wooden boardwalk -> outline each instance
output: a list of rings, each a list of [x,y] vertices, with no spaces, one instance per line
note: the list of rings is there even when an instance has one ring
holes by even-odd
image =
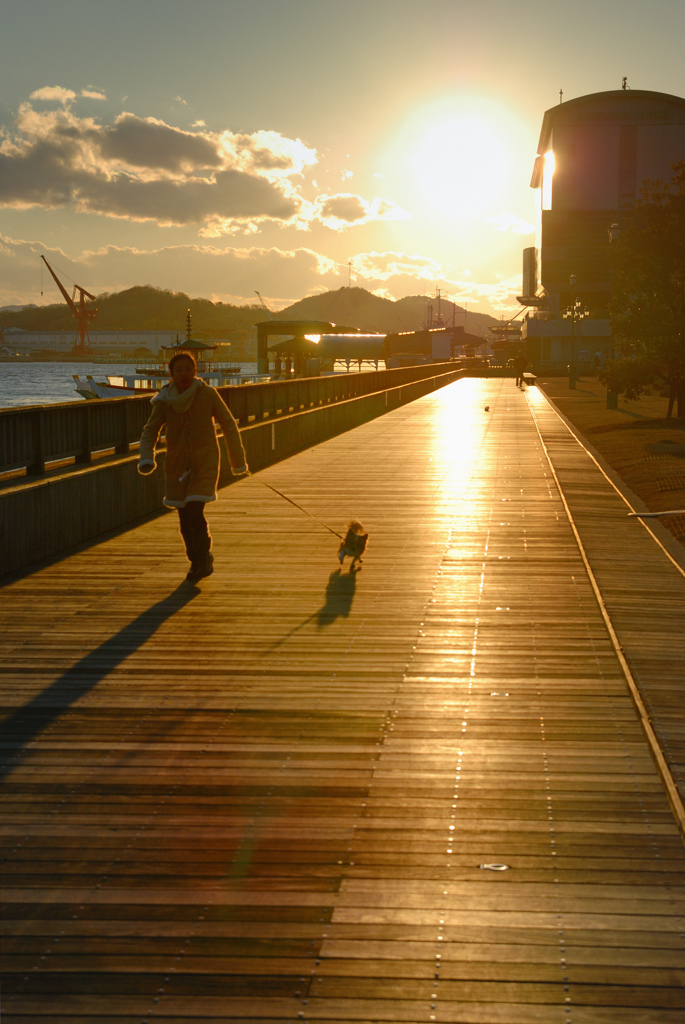
[[[338,571],[335,538],[251,478],[237,482],[210,511],[217,571],[196,588],[181,584],[185,569],[174,515],[164,516],[10,581],[0,591],[3,709],[3,1015],[22,1024],[234,1022],[538,1024],[680,1024],[685,1018],[685,847],[628,683],[636,685],[675,785],[682,784],[685,577],[638,522],[626,518],[626,504],[535,388],[524,394],[507,380],[464,380],[270,468],[262,476],[338,531],[355,515],[372,534],[361,572]]]

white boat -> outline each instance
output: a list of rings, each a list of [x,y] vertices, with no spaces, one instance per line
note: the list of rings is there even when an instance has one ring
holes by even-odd
[[[153,393],[160,390],[169,380],[168,368],[163,365],[152,367],[139,367],[135,374],[119,375],[107,374],[104,380],[95,380],[91,374],[87,374],[84,379],[74,373],[73,377],[76,392],[85,399],[95,399],[134,396],[147,392]],[[268,379],[268,377],[242,377],[241,367],[215,364],[208,370],[205,364],[201,364],[202,368],[198,367],[197,376],[203,379],[212,386],[218,387],[239,384],[259,379]]]
[[[192,352],[197,362],[197,375],[210,385],[216,387],[271,379],[266,375],[243,378],[240,366],[219,363],[205,357],[205,353],[216,350],[217,346],[191,337],[191,316],[188,310],[186,328],[186,338],[182,341],[178,340],[175,346],[161,348],[167,358],[166,362],[139,366],[134,374],[123,375],[107,374],[105,380],[97,381],[88,373],[83,381],[77,374],[72,375],[76,386],[75,391],[86,400],[135,396],[145,392],[155,393],[169,382],[168,361],[179,351]]]

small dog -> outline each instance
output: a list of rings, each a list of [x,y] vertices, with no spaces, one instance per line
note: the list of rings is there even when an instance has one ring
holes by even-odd
[[[367,544],[368,537],[368,533],[363,533],[363,527],[358,521],[352,520],[349,524],[345,538],[341,543],[338,552],[338,558],[341,566],[346,555],[352,557],[352,562],[350,568],[353,569],[357,560],[361,561],[361,556],[364,552]]]

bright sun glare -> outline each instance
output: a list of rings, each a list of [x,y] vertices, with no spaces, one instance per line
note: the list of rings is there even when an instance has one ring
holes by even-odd
[[[513,168],[512,149],[516,127],[510,111],[485,97],[447,97],[433,102],[414,112],[395,136],[386,151],[384,163],[388,160],[396,170],[402,169],[407,201],[459,220],[479,219],[497,205],[512,179]]]

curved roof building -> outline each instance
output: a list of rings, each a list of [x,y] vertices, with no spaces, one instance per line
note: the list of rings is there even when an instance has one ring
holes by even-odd
[[[671,180],[673,163],[685,159],[685,99],[653,91],[623,89],[587,95],[561,103],[545,112],[531,184],[538,192],[538,209],[536,245],[524,251],[523,304],[542,306],[555,317],[571,301],[570,274],[577,275],[577,295],[597,315],[605,315],[612,287],[608,253],[610,227],[634,207],[645,179]]]

